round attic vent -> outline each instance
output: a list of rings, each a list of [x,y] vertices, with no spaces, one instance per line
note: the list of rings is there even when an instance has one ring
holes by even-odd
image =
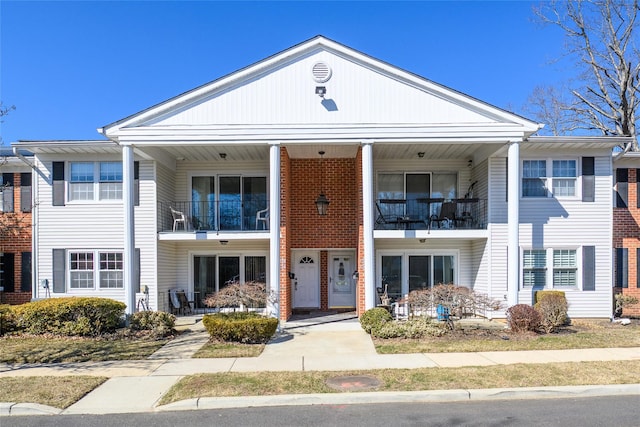
[[[319,62],[313,65],[312,71],[313,79],[318,83],[323,83],[328,81],[331,77],[332,71],[328,64],[324,62]]]

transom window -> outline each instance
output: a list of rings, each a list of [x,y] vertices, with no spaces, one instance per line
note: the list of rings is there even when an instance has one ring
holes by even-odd
[[[577,161],[572,159],[566,160],[543,160],[524,160],[522,172],[522,197],[571,197],[576,196],[577,166]],[[551,176],[547,173],[551,169]]]
[[[95,200],[97,194],[99,200],[122,200],[122,187],[123,175],[121,162],[114,161],[112,162],[70,162],[69,191],[69,201],[78,201]]]
[[[553,250],[553,287],[566,287],[570,286],[574,287],[577,286],[577,255],[576,250],[569,249]]]
[[[546,283],[546,250],[523,250],[523,287],[537,287],[544,288]]]

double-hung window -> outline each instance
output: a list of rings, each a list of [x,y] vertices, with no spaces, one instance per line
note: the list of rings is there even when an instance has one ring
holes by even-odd
[[[578,285],[577,280],[577,251],[572,249],[559,249],[553,251],[553,287],[575,287]]]
[[[123,179],[122,162],[100,162],[99,164],[100,176],[99,189],[100,200],[122,200],[122,183]]]
[[[546,250],[523,250],[523,287],[529,287],[544,288],[546,283]]]
[[[69,201],[94,201],[96,197],[100,200],[122,200],[122,183],[123,179],[122,162],[111,161],[107,162],[70,162],[69,190]]]
[[[100,288],[123,288],[123,256],[121,252],[100,252],[99,255],[100,262],[99,271],[99,278]]]
[[[553,172],[553,196],[567,196],[571,197],[576,195],[576,183],[577,177],[576,160],[553,160],[552,164]]]
[[[94,289],[94,252],[70,252],[70,289]]]
[[[538,160],[524,160],[522,171],[522,197],[573,197],[577,195],[576,185],[577,179],[577,162],[575,159],[559,160],[553,160],[542,159]]]

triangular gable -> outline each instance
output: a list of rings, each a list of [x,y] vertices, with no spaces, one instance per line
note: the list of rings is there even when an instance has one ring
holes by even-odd
[[[506,125],[521,129],[526,135],[535,132],[539,126],[535,123],[370,57],[326,38],[319,36],[255,64],[107,126],[103,130],[106,135],[117,138],[120,129],[145,128],[182,128],[213,127],[226,129],[273,126],[278,127],[380,126],[391,127],[419,126],[424,127],[478,126],[489,129]],[[327,65],[330,69],[330,77],[326,82],[314,80],[314,67],[318,64]],[[325,87],[327,92],[323,99],[316,94],[316,87]]]

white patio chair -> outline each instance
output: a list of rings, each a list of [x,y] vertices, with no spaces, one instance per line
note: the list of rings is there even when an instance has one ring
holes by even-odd
[[[256,216],[256,225],[255,227],[257,231],[259,228],[259,223],[262,223],[262,229],[264,230],[268,229],[269,215],[269,209],[268,207],[265,209],[257,211]]]
[[[175,210],[173,207],[170,207],[171,213],[173,220],[173,231],[175,232],[179,223],[182,223],[183,227],[185,231],[187,230],[187,226],[186,217],[184,213],[180,211]]]

